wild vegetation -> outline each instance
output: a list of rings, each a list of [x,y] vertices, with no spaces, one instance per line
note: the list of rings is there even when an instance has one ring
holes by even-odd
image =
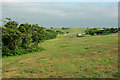
[[[31,24],[33,25],[26,23],[24,23],[20,24],[16,22],[11,20],[10,18],[5,18],[8,20],[4,25],[4,27],[2,27],[2,51],[3,51],[2,55],[5,56],[18,55],[25,54],[30,52],[34,52],[43,50],[43,48],[39,47],[38,48],[38,44],[46,40],[53,39],[57,36],[57,32],[53,31],[55,30],[50,30],[43,28],[45,27],[38,26],[38,24]]]
[[[118,69],[118,32],[118,28],[105,28],[101,29],[95,28],[91,29],[79,28],[71,28],[67,29],[59,28],[53,28],[47,29],[43,27],[36,24],[31,24],[25,23],[20,24],[15,21],[10,20],[12,19],[7,18],[8,21],[5,24],[2,28],[2,48],[3,52],[2,55],[4,56],[2,59],[3,63],[2,64],[3,67],[2,72],[3,73],[2,77],[5,78],[115,78],[119,76]],[[64,36],[65,34],[70,35],[77,34],[80,33],[81,35],[85,35],[85,37],[76,37],[78,36],[72,37],[66,37]],[[95,36],[90,36],[94,34]],[[11,56],[11,55],[15,55],[16,56]],[[98,32],[99,34],[96,33]],[[30,54],[33,53],[35,54]],[[23,54],[25,55],[20,55]]]
[[[86,31],[85,29],[86,34],[93,35],[105,35],[113,33],[117,33],[118,32],[118,28],[102,28],[104,29],[91,28],[89,30],[89,27]]]
[[[67,28],[63,27],[62,29],[69,29],[71,28]]]
[[[55,39],[53,39],[45,41],[38,46],[42,46],[45,50],[41,52],[36,52],[33,54],[27,54],[15,56],[5,57],[4,56],[2,60],[3,62],[2,66],[3,66],[2,72],[3,70],[3,78],[114,78],[118,76],[118,64],[117,66],[118,60],[118,34],[117,33],[106,35],[100,36],[102,35],[92,36],[92,37],[88,35],[89,36],[83,37],[68,37],[60,36]]]

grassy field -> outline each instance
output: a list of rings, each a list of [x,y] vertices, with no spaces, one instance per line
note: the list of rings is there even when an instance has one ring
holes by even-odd
[[[65,33],[60,35],[63,36],[64,34],[69,35],[79,34],[78,33],[84,34],[84,30],[86,30],[86,28],[73,28],[67,29],[57,28],[52,29],[57,31],[58,30],[63,32]],[[67,33],[68,32],[70,33]]]
[[[9,57],[5,57],[2,59],[3,63],[2,65],[3,69],[3,78],[14,78],[18,77],[27,78],[111,78],[116,77],[116,72],[118,72],[118,65],[117,67],[118,59],[118,34],[116,33],[108,35],[106,35],[100,36],[102,35],[96,36],[88,36],[77,38],[79,37],[63,37],[65,36],[58,37],[55,39],[48,40],[43,43],[39,44],[45,49],[44,51],[35,53],[22,55],[18,56]],[[71,32],[69,34],[69,35],[79,33],[80,30],[78,29],[71,29],[67,31]]]

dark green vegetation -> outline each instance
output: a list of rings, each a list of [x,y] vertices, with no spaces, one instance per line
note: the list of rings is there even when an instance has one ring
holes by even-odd
[[[56,38],[57,32],[53,31],[55,30],[50,30],[46,29],[43,27],[38,26],[37,24],[33,24],[33,25],[26,23],[22,24],[16,23],[18,22],[13,21],[9,18],[5,18],[8,20],[3,22],[7,22],[4,25],[4,27],[2,27],[2,51],[3,51],[2,55],[5,56],[19,55],[24,54],[31,52],[34,52],[43,50],[44,49],[37,45],[40,43],[46,40],[52,39]]]
[[[107,35],[113,33],[117,33],[118,32],[118,28],[107,28],[99,29],[95,28],[92,28],[85,30],[86,34],[95,35]]]
[[[71,29],[69,28],[64,28],[64,27],[61,29]]]

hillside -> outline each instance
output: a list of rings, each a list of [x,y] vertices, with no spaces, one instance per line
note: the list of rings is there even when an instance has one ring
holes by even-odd
[[[58,37],[55,39],[48,40],[38,45],[41,46],[42,46],[45,50],[41,52],[36,52],[36,53],[20,55],[21,56],[5,57],[3,59],[3,78],[17,77],[32,78],[76,78],[111,78],[116,77],[116,73],[118,69],[117,63],[118,61],[118,34],[116,33],[112,34],[106,35],[79,37],[81,38],[75,37],[67,37],[61,36],[63,37]],[[65,30],[70,32],[69,35],[79,33],[80,30],[78,29],[71,29],[69,30]]]

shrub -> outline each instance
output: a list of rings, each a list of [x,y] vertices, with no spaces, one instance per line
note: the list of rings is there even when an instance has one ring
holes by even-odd
[[[61,29],[71,29],[69,28],[64,28],[64,27]]]
[[[93,35],[106,35],[111,33],[115,33],[118,32],[118,28],[104,28],[101,30],[96,28],[93,28],[85,30],[86,34]]]
[[[2,43],[3,41],[2,47],[3,53],[2,51],[2,56],[8,56],[17,55],[26,54],[30,52],[42,51],[44,49],[40,47],[37,45],[45,40],[56,38],[57,33],[56,31],[47,29],[47,30],[43,27],[38,26],[38,24],[33,24],[33,25],[26,23],[22,24],[24,23],[20,24],[16,22],[14,21],[13,21],[9,18],[7,18],[8,22],[7,20],[5,24],[2,28]]]
[[[58,30],[57,32],[56,30],[57,34],[64,34],[64,32]]]

